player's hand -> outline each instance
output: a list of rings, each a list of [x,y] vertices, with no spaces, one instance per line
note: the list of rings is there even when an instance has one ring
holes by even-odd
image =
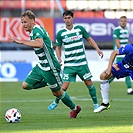
[[[14,37],[10,37],[7,39],[10,39],[8,40],[19,44],[23,44],[24,43],[23,40],[20,40]]]
[[[102,51],[100,50],[97,51],[100,57],[103,58],[103,56],[104,56]]]
[[[117,65],[119,64],[113,64],[113,66],[118,72],[120,70],[119,66]]]

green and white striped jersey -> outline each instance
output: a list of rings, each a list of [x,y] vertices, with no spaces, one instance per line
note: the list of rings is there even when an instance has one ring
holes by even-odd
[[[82,26],[79,25],[75,26],[70,30],[66,29],[65,27],[58,32],[56,38],[56,46],[61,46],[63,45],[65,52],[65,57],[64,66],[78,66],[87,64],[87,60],[86,58],[84,45],[83,38],[87,39],[87,38],[91,36],[88,33]]]
[[[36,24],[33,28],[33,29],[30,34],[30,39],[31,41],[36,39],[37,38],[42,38],[44,43],[43,42],[44,46],[43,48],[33,48],[39,60],[38,66],[42,69],[42,70],[47,71],[51,69],[50,64],[51,61],[53,65],[54,63],[54,67],[55,67],[59,68],[60,66],[60,65],[55,56],[52,43],[48,34],[44,28]],[[45,53],[49,53],[49,54],[51,58],[50,59],[50,63],[48,60],[47,54]]]
[[[119,26],[115,28],[113,34],[113,39],[119,39],[121,47],[122,46],[128,44],[128,39],[129,35],[128,30],[129,29],[125,28],[124,29],[120,26]],[[118,49],[117,48],[115,41],[113,45],[114,45],[114,50]]]

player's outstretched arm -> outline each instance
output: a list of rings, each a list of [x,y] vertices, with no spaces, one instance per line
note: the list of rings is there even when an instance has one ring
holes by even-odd
[[[9,40],[18,44],[21,44],[29,46],[36,48],[42,48],[43,46],[43,40],[41,38],[37,38],[37,39],[33,41],[21,40],[18,39],[14,37],[10,37]]]

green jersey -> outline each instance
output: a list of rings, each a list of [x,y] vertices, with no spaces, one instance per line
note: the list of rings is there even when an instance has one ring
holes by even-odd
[[[128,39],[129,35],[128,30],[129,29],[125,28],[124,29],[120,26],[119,26],[115,28],[113,34],[113,38],[114,40],[117,39],[120,41],[120,45],[122,46],[128,44]],[[114,48],[116,51],[117,47],[115,41],[114,44]]]
[[[44,43],[43,42],[44,47],[42,48],[33,48],[39,60],[38,66],[43,70],[45,71],[49,71],[51,68],[51,64],[50,66],[51,62],[53,66],[57,68],[60,68],[60,65],[57,60],[55,56],[52,43],[48,34],[44,28],[36,24],[33,28],[33,29],[30,34],[30,39],[33,40],[34,40],[38,38],[42,38]]]
[[[74,26],[71,30],[66,29],[65,27],[62,29],[57,33],[56,42],[56,46],[62,46],[63,44],[65,52],[65,57],[64,66],[79,66],[87,64],[87,60],[86,58],[84,45],[83,38],[87,39],[89,36],[90,38],[90,36],[85,29],[81,26],[77,25],[78,26]]]

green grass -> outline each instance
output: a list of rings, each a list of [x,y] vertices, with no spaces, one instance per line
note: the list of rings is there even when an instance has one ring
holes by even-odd
[[[83,133],[101,133],[105,132],[106,133],[110,133],[119,132],[128,133],[133,132],[133,96],[127,95],[126,91],[126,87],[124,82],[115,82],[111,84],[110,93],[110,99],[111,109],[100,113],[93,113],[93,105],[87,90],[83,82],[73,83],[70,86],[67,92],[69,93],[74,102],[82,107],[82,109],[80,113],[76,119],[69,119],[69,110],[61,101],[58,107],[53,111],[48,111],[47,106],[52,102],[54,98],[50,91],[48,87],[36,90],[28,91],[21,89],[21,82],[1,82],[0,85],[1,98],[0,101],[0,123],[1,133]],[[5,113],[8,109],[13,107],[17,108],[21,111],[22,117],[19,123],[7,123],[4,117]],[[97,89],[97,95],[99,99],[99,104],[102,101],[98,82],[93,82]]]

